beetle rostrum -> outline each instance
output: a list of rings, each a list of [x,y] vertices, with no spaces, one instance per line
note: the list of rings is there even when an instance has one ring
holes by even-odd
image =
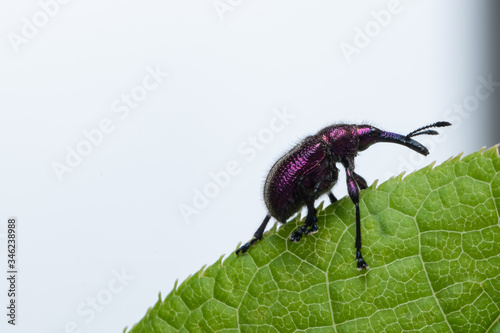
[[[307,137],[278,160],[272,167],[267,177],[264,187],[264,199],[268,213],[250,241],[239,248],[235,254],[245,253],[254,243],[262,238],[265,229],[271,217],[282,223],[286,223],[289,218],[300,210],[303,206],[307,206],[307,215],[303,226],[291,234],[290,241],[299,242],[302,237],[318,231],[316,211],[314,202],[322,195],[327,193],[332,204],[337,200],[331,191],[337,180],[339,171],[336,166],[338,162],[345,168],[348,193],[355,206],[356,212],[356,228],[355,243],[357,267],[360,270],[369,268],[361,253],[361,235],[359,197],[359,191],[368,188],[366,180],[355,172],[354,159],[358,153],[378,142],[389,142],[403,145],[423,155],[429,155],[428,149],[411,138],[420,135],[435,135],[439,133],[431,128],[450,126],[448,122],[441,121],[420,128],[406,135],[388,132],[369,125],[357,125],[339,124],[326,127],[315,134]]]

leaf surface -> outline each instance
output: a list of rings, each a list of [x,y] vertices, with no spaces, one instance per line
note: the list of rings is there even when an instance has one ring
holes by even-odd
[[[367,271],[356,271],[354,242],[355,228],[355,208],[349,198],[344,198],[325,208],[318,208],[319,232],[302,239],[300,243],[289,243],[289,235],[304,223],[297,217],[278,229],[275,225],[246,255],[238,256],[232,254],[188,278],[164,299],[160,298],[156,304],[130,332],[376,332],[500,332],[500,160],[497,147],[461,158],[453,158],[436,167],[429,166],[405,177],[401,175],[361,192],[363,254],[370,267]]]

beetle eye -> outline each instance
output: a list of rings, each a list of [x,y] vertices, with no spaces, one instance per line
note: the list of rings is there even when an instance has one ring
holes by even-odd
[[[377,138],[380,137],[382,131],[380,129],[376,128],[372,127],[374,128],[371,128],[370,133],[369,133],[371,137]]]
[[[361,132],[359,137],[358,150],[361,151],[365,150],[377,141],[381,133],[381,131],[377,128],[369,126],[363,129],[364,131]]]

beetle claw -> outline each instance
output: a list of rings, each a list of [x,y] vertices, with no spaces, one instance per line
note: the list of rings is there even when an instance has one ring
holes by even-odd
[[[236,250],[236,255],[239,255],[241,251],[241,253],[246,253],[249,247],[250,247],[250,243],[249,242],[247,243]]]
[[[302,226],[302,227],[291,235],[290,240],[292,242],[300,242],[301,239],[303,234],[305,233],[305,230],[306,226]]]
[[[251,241],[248,242],[242,246],[237,250],[236,251],[236,255],[239,255],[240,251],[242,253],[246,253],[251,246],[257,241],[261,238],[253,237]]]
[[[292,242],[300,242],[302,236],[308,236],[308,235],[316,233],[318,231],[318,227],[316,223],[314,223],[309,227],[311,228],[307,228],[308,226],[307,224],[303,226],[298,230],[293,233],[292,234],[290,238],[291,243]]]
[[[364,269],[368,269],[369,267],[367,263],[365,262],[363,258],[360,258],[359,260],[358,258],[357,269],[360,271]]]
[[[318,227],[316,223],[314,223],[310,228],[305,231],[305,234],[306,236],[312,234],[316,233],[318,231]]]
[[[302,237],[302,232],[300,231],[296,231],[298,232],[293,233],[291,237],[290,236],[290,240],[292,243],[294,242],[299,243]]]
[[[362,256],[360,249],[357,249],[356,257],[357,261],[357,269],[361,271],[361,270],[370,268],[369,267],[368,264],[365,262]]]

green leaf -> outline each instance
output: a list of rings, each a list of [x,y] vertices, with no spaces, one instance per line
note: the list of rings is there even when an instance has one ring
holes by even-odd
[[[173,290],[163,301],[161,297],[141,321],[132,328],[131,332],[356,332],[500,332],[500,158],[496,147],[461,158],[456,157],[435,168],[431,165],[405,177],[401,175],[378,186],[374,185],[361,192],[363,255],[371,267],[365,271],[356,270],[354,242],[355,226],[355,208],[348,197],[324,209],[318,208],[319,232],[304,239],[298,244],[288,242],[289,235],[302,224],[299,216],[278,229],[274,226],[246,255],[222,257],[212,266],[202,269]]]

